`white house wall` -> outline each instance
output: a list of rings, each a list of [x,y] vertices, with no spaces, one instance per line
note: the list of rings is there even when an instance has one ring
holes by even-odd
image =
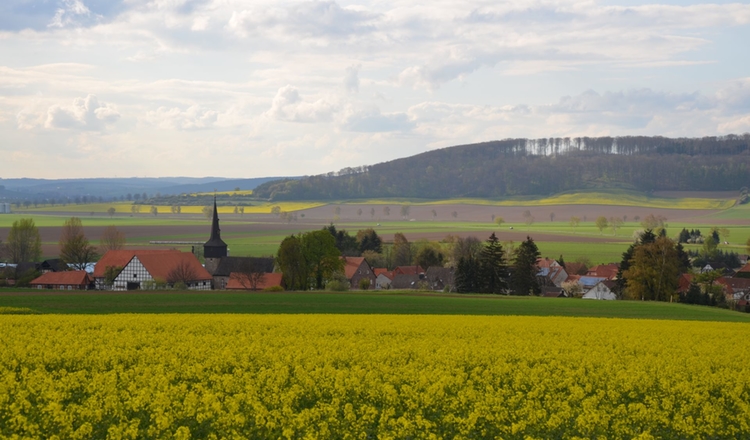
[[[119,275],[115,279],[113,285],[113,290],[122,291],[127,290],[127,283],[139,283],[139,289],[143,289],[143,282],[154,282],[155,280],[139,260],[136,255],[123,269]],[[187,283],[188,290],[211,290],[211,280],[201,280]]]

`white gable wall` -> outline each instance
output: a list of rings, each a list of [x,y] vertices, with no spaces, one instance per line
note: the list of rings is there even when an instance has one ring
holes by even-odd
[[[582,298],[585,299],[612,300],[617,300],[616,295],[602,282],[598,282],[594,287],[584,294]]]

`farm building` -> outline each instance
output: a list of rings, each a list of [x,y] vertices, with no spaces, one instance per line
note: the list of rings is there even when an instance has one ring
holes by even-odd
[[[584,294],[582,298],[585,299],[608,300],[616,300],[617,298],[613,291],[615,284],[615,282],[611,280],[602,280],[595,285]]]
[[[368,288],[374,288],[376,284],[376,277],[373,270],[367,262],[364,257],[341,257],[344,261],[344,268],[345,276],[349,282],[352,289],[359,289],[361,280],[366,279],[368,280]]]
[[[105,282],[105,278],[108,270],[113,270],[118,273],[137,255],[143,256],[149,254],[155,254],[160,255],[170,253],[180,253],[176,250],[155,250],[150,249],[146,250],[110,250],[103,255],[94,268],[93,276],[95,283],[96,290],[102,290],[111,288],[111,286],[107,286]]]
[[[50,271],[31,281],[31,288],[42,289],[71,290],[87,290],[92,289],[94,284],[93,279],[86,271],[72,271],[54,272]]]
[[[455,289],[455,270],[451,267],[448,268],[439,266],[431,266],[426,270],[425,278],[428,283],[431,290],[440,291],[446,290],[452,293]]]
[[[376,277],[375,285],[375,289],[389,289],[395,275],[393,272],[387,270],[387,268],[374,268],[373,271]]]
[[[178,283],[183,283],[190,290],[211,290],[212,280],[211,276],[192,253],[174,252],[167,252],[163,253],[151,253],[136,255],[127,263],[114,280],[113,290],[137,290],[154,288],[156,283],[164,283],[168,286],[172,286]]]

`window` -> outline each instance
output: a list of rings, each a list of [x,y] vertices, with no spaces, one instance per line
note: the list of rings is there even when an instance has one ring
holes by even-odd
[[[133,278],[137,278],[137,274],[133,274]]]

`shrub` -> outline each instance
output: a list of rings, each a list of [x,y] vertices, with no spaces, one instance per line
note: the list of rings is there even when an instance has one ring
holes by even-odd
[[[265,288],[261,291],[266,292],[280,292],[284,291],[283,287],[279,286],[270,286]]]
[[[329,291],[348,291],[349,289],[349,283],[344,281],[338,280],[330,280],[326,285],[325,289]]]
[[[363,278],[359,280],[359,289],[364,290],[368,290],[370,287],[370,280],[367,278]]]

